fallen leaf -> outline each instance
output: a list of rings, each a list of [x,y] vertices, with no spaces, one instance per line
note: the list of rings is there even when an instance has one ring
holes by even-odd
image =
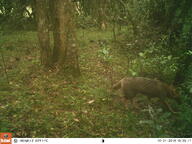
[[[86,103],[91,104],[94,102],[95,102],[95,100],[91,100]]]
[[[79,119],[75,118],[74,121],[79,122]]]
[[[84,110],[83,113],[87,114],[89,112],[86,110]]]

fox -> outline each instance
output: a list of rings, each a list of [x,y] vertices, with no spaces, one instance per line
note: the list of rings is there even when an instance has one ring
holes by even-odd
[[[152,79],[144,77],[125,77],[112,86],[112,89],[116,90],[120,89],[126,99],[130,99],[131,100],[138,94],[143,94],[149,97],[158,97],[160,100],[168,109],[170,111],[173,113],[176,113],[169,105],[165,100],[165,98],[170,98],[175,99],[179,104],[180,102],[179,96],[178,94],[173,86],[167,84],[156,79]]]

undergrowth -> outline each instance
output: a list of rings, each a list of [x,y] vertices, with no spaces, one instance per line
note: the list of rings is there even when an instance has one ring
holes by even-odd
[[[39,50],[37,41],[36,32],[19,32],[9,35],[4,35],[1,41],[1,52],[5,60],[5,68],[2,61],[0,67],[0,102],[1,113],[0,116],[0,131],[12,132],[15,137],[169,137],[174,136],[170,130],[170,123],[174,120],[174,116],[168,112],[164,112],[161,108],[146,102],[145,106],[140,104],[136,110],[133,106],[126,107],[121,97],[111,91],[111,84],[125,76],[127,67],[127,58],[115,49],[112,40],[112,33],[109,31],[105,32],[92,30],[79,30],[78,35],[80,57],[79,58],[82,77],[75,79],[70,77],[66,77],[61,74],[55,69],[46,69],[42,68],[39,59]],[[4,68],[7,72],[8,82],[4,70]]]

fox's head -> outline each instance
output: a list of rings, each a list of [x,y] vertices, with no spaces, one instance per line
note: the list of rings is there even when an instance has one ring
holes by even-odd
[[[174,100],[175,98],[177,102],[180,102],[180,97],[178,93],[175,88],[171,85],[169,87],[169,93],[170,97],[174,98]]]

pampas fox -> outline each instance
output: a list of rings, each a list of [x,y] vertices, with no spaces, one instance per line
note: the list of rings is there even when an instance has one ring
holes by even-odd
[[[116,89],[121,89],[121,90],[123,94],[126,99],[131,99],[137,95],[139,93],[143,94],[150,97],[158,97],[162,103],[164,103],[169,110],[173,112],[172,108],[166,103],[165,98],[170,97],[168,98],[172,98],[178,101],[179,101],[179,99],[178,95],[173,87],[167,84],[155,79],[151,79],[143,77],[127,77],[120,80],[120,81],[113,85],[113,89],[118,90]]]

